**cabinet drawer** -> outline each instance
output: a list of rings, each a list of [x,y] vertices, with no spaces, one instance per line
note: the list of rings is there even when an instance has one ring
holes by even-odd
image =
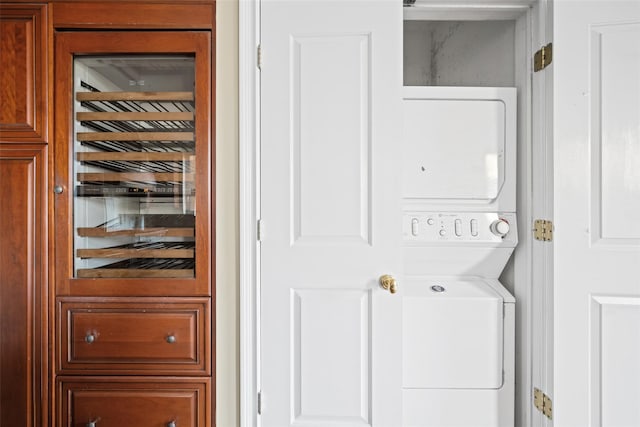
[[[60,362],[59,367],[61,373],[78,373],[87,374],[105,372],[168,374],[208,374],[210,369],[208,365],[210,326],[209,299],[190,299],[159,302],[155,299],[137,298],[99,300],[64,298],[59,301]]]
[[[203,427],[209,424],[207,404],[209,392],[209,380],[186,380],[175,382],[168,382],[162,379],[141,381],[134,379],[124,379],[120,380],[91,378],[80,381],[65,379],[59,382],[59,426],[80,427],[90,426],[92,422],[98,427],[138,427],[142,426],[173,427]]]

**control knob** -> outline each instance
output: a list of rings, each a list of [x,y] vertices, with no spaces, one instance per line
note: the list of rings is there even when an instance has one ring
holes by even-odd
[[[493,234],[502,238],[503,237],[509,232],[510,228],[509,224],[506,220],[502,219],[496,219],[490,226],[490,230]]]

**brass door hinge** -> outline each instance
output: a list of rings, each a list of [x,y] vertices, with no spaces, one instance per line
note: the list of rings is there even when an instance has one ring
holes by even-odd
[[[534,406],[548,418],[552,420],[552,401],[550,397],[549,397],[540,390],[534,387]]]
[[[261,70],[262,64],[262,52],[261,45],[258,45],[257,48],[256,60],[256,64],[258,69]]]
[[[552,43],[550,43],[544,46],[534,54],[534,72],[537,72],[547,67],[552,61]]]
[[[549,220],[544,220],[538,219],[534,221],[534,239],[542,241],[553,241],[553,222]]]

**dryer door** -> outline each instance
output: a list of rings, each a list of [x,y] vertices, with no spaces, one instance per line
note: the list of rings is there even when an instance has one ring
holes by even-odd
[[[515,210],[515,181],[516,117],[515,111],[516,88],[405,87],[403,98],[403,198],[415,201],[469,203],[480,205],[490,204],[500,198],[500,210]]]

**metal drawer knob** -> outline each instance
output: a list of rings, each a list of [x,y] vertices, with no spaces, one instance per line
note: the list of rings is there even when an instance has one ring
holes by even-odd
[[[96,336],[92,333],[88,333],[85,337],[85,341],[89,344],[95,342],[96,338]],[[95,424],[94,422],[91,423]],[[88,425],[89,427],[89,424]]]
[[[170,335],[166,337],[166,342],[172,344],[176,342],[176,337],[174,335]],[[174,426],[169,426],[172,427]]]
[[[86,426],[87,427],[96,427],[96,423],[95,421],[91,421],[87,423]]]
[[[167,427],[177,427],[177,423],[174,421],[170,421],[172,422],[167,423]]]
[[[63,193],[64,190],[62,186],[58,185],[55,185],[57,186],[54,186],[53,190],[55,194],[59,194]]]

